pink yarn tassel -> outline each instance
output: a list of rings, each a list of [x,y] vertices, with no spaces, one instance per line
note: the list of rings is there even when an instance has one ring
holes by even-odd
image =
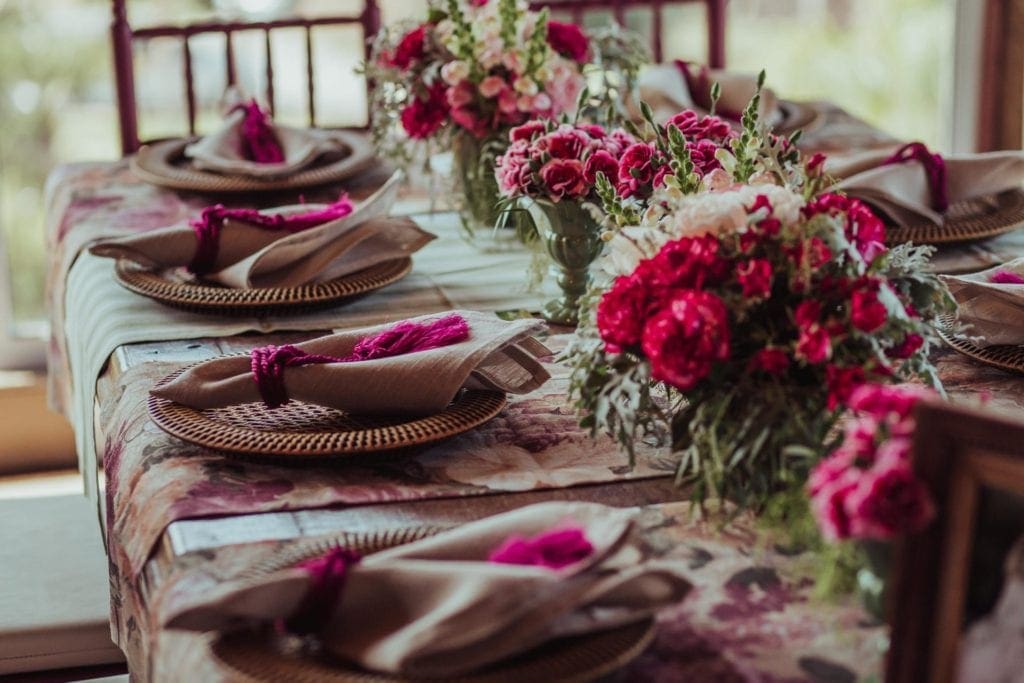
[[[1003,284],[1015,284],[1019,285],[1024,284],[1024,277],[1021,276],[1013,272],[1005,270],[1000,270],[993,274],[990,280],[992,283]]]
[[[194,274],[202,275],[211,271],[215,265],[219,249],[220,233],[226,220],[232,219],[246,222],[268,230],[296,233],[346,216],[353,212],[353,206],[346,194],[342,196],[336,202],[322,209],[294,215],[268,214],[252,209],[229,209],[220,204],[205,208],[199,218],[190,223],[196,235],[197,245],[195,254],[187,269]]]
[[[937,212],[944,213],[948,208],[948,182],[945,162],[940,154],[930,152],[926,146],[919,142],[906,144],[890,157],[882,163],[882,166],[905,163],[912,161],[916,161],[921,163],[927,175],[932,202],[932,206]]]
[[[531,538],[515,535],[508,538],[488,556],[488,561],[496,563],[538,566],[557,569],[577,563],[593,554],[594,548],[582,529],[577,527],[564,527],[543,532]]]
[[[242,137],[242,154],[245,159],[258,163],[282,163],[285,159],[283,149],[269,122],[269,116],[260,107],[254,98],[247,104],[239,105],[236,109],[240,108],[246,113],[241,127]]]
[[[459,314],[452,314],[427,323],[404,321],[373,336],[361,340],[355,345],[351,354],[345,358],[314,354],[309,354],[292,345],[258,347],[250,352],[252,374],[267,408],[276,408],[289,401],[284,384],[284,368],[315,364],[356,362],[390,357],[447,346],[466,340],[470,335],[468,323]]]
[[[293,634],[304,635],[319,632],[328,624],[338,603],[350,569],[362,559],[358,553],[344,548],[337,548],[322,556],[306,561],[296,566],[309,572],[310,578],[310,586],[301,603],[289,617],[278,624],[279,629]]]

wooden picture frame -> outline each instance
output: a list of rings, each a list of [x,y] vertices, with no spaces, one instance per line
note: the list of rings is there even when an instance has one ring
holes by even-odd
[[[913,447],[915,469],[932,493],[938,515],[925,531],[907,537],[897,544],[888,593],[892,632],[885,680],[894,683],[953,683],[956,675],[970,579],[970,569],[981,494],[986,488],[1024,497],[1024,423],[978,411],[955,408],[946,404],[921,404],[916,411],[917,424]]]

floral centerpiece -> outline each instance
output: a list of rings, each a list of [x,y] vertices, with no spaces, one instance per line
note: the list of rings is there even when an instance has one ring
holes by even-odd
[[[585,83],[585,68],[593,63],[603,71],[616,70],[625,77],[587,100],[592,111],[605,111],[604,103],[619,103],[623,98],[619,89],[630,88],[644,56],[635,42],[615,30],[589,37],[577,26],[549,20],[546,10],[534,13],[523,0],[447,0],[431,4],[427,21],[414,27],[385,28],[376,39],[372,57],[366,68],[367,78],[375,85],[371,106],[373,135],[383,154],[407,164],[418,151],[428,154],[453,149],[456,176],[462,186],[464,215],[470,222],[494,227],[496,215],[497,191],[493,173],[494,161],[506,148],[509,129],[532,119],[551,118],[573,112]],[[409,145],[410,139],[424,145]]]
[[[597,124],[567,123],[558,124],[549,119],[530,122],[511,130],[509,149],[497,159],[495,173],[499,188],[508,212],[527,211],[548,255],[554,263],[561,296],[547,303],[543,310],[544,317],[552,322],[574,326],[578,321],[579,298],[587,291],[590,282],[589,267],[603,248],[601,202],[596,190],[597,175],[615,176],[619,157],[637,140],[621,128],[608,132]]]
[[[688,113],[656,131],[646,150],[628,148],[620,161],[615,187],[607,177],[596,182],[610,220],[620,226],[611,241],[607,267],[613,279],[605,291],[599,292],[570,352],[574,366],[573,389],[592,429],[610,431],[627,449],[646,432],[669,434],[680,480],[693,484],[694,497],[718,496],[759,509],[777,492],[802,487],[812,466],[833,446],[830,432],[857,387],[865,383],[920,379],[937,386],[938,380],[927,358],[934,321],[954,304],[943,284],[925,269],[930,248],[908,245],[886,248],[884,223],[864,204],[839,194],[822,193],[821,157],[804,163],[789,140],[774,137],[757,123],[757,97],[743,114],[743,129],[735,134],[720,127],[717,120]]]

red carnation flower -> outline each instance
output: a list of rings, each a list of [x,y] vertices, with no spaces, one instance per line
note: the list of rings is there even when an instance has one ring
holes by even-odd
[[[552,159],[540,169],[539,174],[547,189],[548,195],[556,202],[563,198],[573,198],[578,197],[586,193],[588,189],[584,181],[582,163],[574,159]]]
[[[416,98],[401,111],[400,118],[403,128],[412,139],[424,139],[429,137],[441,127],[449,113],[449,109],[445,94],[445,87],[443,83],[437,83],[428,91],[425,99]]]
[[[657,283],[666,289],[700,289],[707,283],[717,283],[723,281],[730,273],[730,263],[719,255],[720,243],[715,236],[704,236],[675,240],[664,245],[656,256],[642,263],[641,266],[650,270],[650,281]]]
[[[540,121],[530,121],[519,126],[512,128],[509,134],[511,142],[532,140],[535,136],[545,131],[545,124]]]
[[[739,263],[736,268],[737,279],[743,288],[744,297],[765,298],[770,295],[772,282],[772,265],[767,259],[751,259],[751,260]]]
[[[422,25],[406,33],[396,47],[393,55],[385,58],[387,64],[403,70],[408,69],[413,63],[422,59],[425,53],[425,37],[426,25]]]
[[[783,349],[775,348],[765,348],[756,352],[751,360],[751,369],[757,371],[761,371],[771,375],[779,376],[786,372],[790,363],[789,357]]]
[[[710,140],[719,143],[736,136],[729,123],[714,115],[701,116],[693,110],[684,110],[668,120],[667,124],[676,127],[688,141]]]
[[[642,348],[651,365],[652,377],[683,391],[688,391],[710,374],[714,362],[728,360],[730,353],[730,332],[727,309],[721,299],[707,291],[683,290],[675,294],[662,310],[646,323],[642,339]]]
[[[638,193],[653,182],[655,151],[654,146],[647,143],[636,143],[627,148],[620,159],[618,169],[618,191],[621,197],[626,198]]]
[[[865,374],[862,368],[858,367],[843,368],[835,365],[829,365],[826,370],[826,378],[828,390],[827,409],[833,410],[842,405],[846,405],[854,391],[865,383]]]
[[[632,274],[616,278],[612,286],[601,298],[596,313],[596,323],[601,337],[609,352],[617,352],[624,348],[633,347],[640,343],[649,308],[653,299],[649,284],[639,271]]]
[[[584,167],[584,179],[588,184],[593,185],[596,183],[596,176],[598,172],[603,172],[610,182],[614,182],[618,167],[618,161],[608,152],[604,150],[599,150],[591,154],[586,161]]]
[[[584,135],[574,130],[568,131],[556,131],[539,142],[546,143],[546,151],[553,157],[559,159],[580,159],[587,142]]]
[[[578,63],[585,63],[589,56],[589,40],[580,28],[576,25],[549,20],[547,26],[547,41],[550,47],[557,53]]]
[[[893,347],[886,352],[887,357],[898,359],[905,359],[910,357],[920,349],[924,343],[924,339],[921,335],[914,333],[909,333],[900,344]]]
[[[883,326],[888,319],[888,312],[885,306],[878,300],[878,283],[874,282],[852,293],[850,305],[850,316],[852,325],[857,329],[866,333],[874,332]]]
[[[889,539],[899,534],[920,531],[935,517],[935,508],[927,489],[914,475],[912,468],[905,458],[885,458],[888,462],[864,472],[856,489],[850,492],[846,507],[850,512],[850,533],[859,538]]]
[[[694,142],[687,143],[687,148],[696,171],[701,178],[714,170],[722,167],[715,155],[719,148],[717,144],[707,139]]]

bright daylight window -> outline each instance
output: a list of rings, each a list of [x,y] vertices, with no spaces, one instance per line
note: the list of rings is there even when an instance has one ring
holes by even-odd
[[[953,35],[952,0],[730,0],[728,18],[728,65],[751,72],[767,66],[770,86],[785,99],[827,99],[899,137],[920,140],[940,148],[948,147]],[[0,139],[0,216],[11,277],[9,292],[16,321],[40,320],[44,314],[44,256],[42,188],[47,174],[55,165],[78,160],[115,158],[119,153],[109,40],[110,3],[99,0],[0,0],[0,114],[4,123]],[[358,0],[214,0],[165,3],[157,0],[133,0],[128,3],[132,25],[186,21],[215,13],[252,16],[343,13],[358,5]],[[139,90],[141,133],[145,137],[180,133],[183,120],[180,49],[156,43],[138,55],[137,82],[155,84]],[[366,102],[350,96],[361,84],[351,70],[363,55],[358,40],[326,34],[317,37],[318,90],[324,123],[358,123]],[[702,59],[707,53],[702,7],[682,4],[665,10],[666,58]],[[208,125],[223,87],[222,47],[197,43],[193,52],[204,122]],[[258,36],[237,41],[241,83],[260,92],[262,50]],[[279,117],[304,122],[304,83],[275,83],[281,102]],[[421,16],[425,2],[417,0],[382,0],[384,21]],[[304,60],[297,35],[294,46],[275,46],[275,59]],[[646,30],[646,18],[629,14],[628,22]]]

